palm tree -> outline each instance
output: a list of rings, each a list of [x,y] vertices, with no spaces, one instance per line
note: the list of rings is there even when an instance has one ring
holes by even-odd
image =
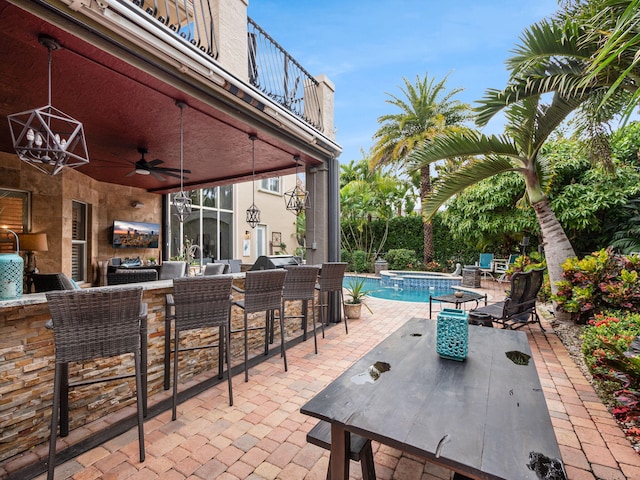
[[[390,165],[403,170],[409,156],[420,143],[433,138],[439,134],[461,129],[463,122],[469,118],[470,107],[453,98],[463,89],[446,90],[446,78],[438,82],[425,75],[424,80],[417,76],[415,85],[403,77],[405,88],[400,88],[405,100],[389,93],[390,99],[386,102],[400,109],[399,113],[385,115],[378,118],[380,127],[373,137],[376,141],[369,164],[372,169],[379,169]],[[434,252],[431,221],[424,220],[424,260],[425,264],[433,260]],[[420,169],[420,198],[424,204],[431,189],[431,172],[430,165]]]
[[[430,220],[446,201],[469,186],[500,173],[512,171],[521,174],[525,180],[527,201],[534,208],[544,243],[552,290],[557,291],[555,283],[561,279],[562,269],[561,264],[568,258],[575,256],[573,248],[562,226],[554,214],[544,190],[545,176],[545,163],[540,154],[541,148],[552,132],[579,104],[579,100],[566,99],[556,94],[550,104],[542,104],[540,96],[527,97],[520,102],[509,106],[505,111],[507,122],[504,135],[486,136],[474,131],[453,132],[422,143],[410,160],[415,169],[421,169],[439,160],[461,157],[475,157],[463,163],[459,169],[447,173],[439,181],[423,206],[423,215]]]
[[[418,165],[461,155],[481,155],[484,160],[468,162],[458,171],[443,178],[424,210],[430,216],[449,198],[469,185],[502,171],[519,171],[525,178],[527,196],[535,210],[545,244],[552,290],[557,291],[555,282],[560,280],[563,261],[574,254],[568,239],[552,210],[541,186],[544,172],[544,159],[538,157],[540,148],[549,135],[571,111],[581,107],[577,117],[583,119],[579,124],[591,140],[590,149],[597,159],[610,166],[609,150],[603,124],[622,111],[622,106],[637,103],[640,74],[637,46],[640,42],[638,16],[638,0],[592,0],[585,2],[566,2],[565,10],[549,20],[543,20],[525,30],[522,40],[507,63],[511,73],[507,86],[502,90],[489,89],[477,110],[476,124],[485,125],[498,112],[506,108],[508,120],[507,136],[487,137],[473,133],[452,135],[425,146],[424,151],[414,159]],[[544,94],[554,95],[550,106],[540,106],[540,97]]]
[[[368,167],[368,161],[364,153],[361,151],[363,158],[357,162],[351,159],[348,164],[340,163],[340,189],[352,181],[357,180],[371,181],[374,177],[374,173]]]
[[[341,166],[341,178],[340,201],[343,224],[347,231],[343,231],[343,248],[350,250],[361,250],[367,252],[368,260],[374,260],[374,255],[382,249],[387,238],[389,220],[406,208],[412,208],[413,203],[411,186],[387,172],[381,171],[369,171],[367,159],[363,159],[359,162]],[[386,221],[383,238],[376,238],[370,224],[374,218]]]
[[[616,60],[603,61],[595,68],[594,63],[601,55],[601,47],[607,37],[606,28],[617,24],[619,11],[616,6],[632,0],[592,0],[585,3],[577,1],[575,6],[569,5],[553,18],[540,21],[526,29],[507,64],[511,73],[507,85],[503,90],[489,89],[477,109],[476,123],[481,126],[486,125],[493,116],[507,106],[518,102],[525,98],[553,92],[557,92],[565,97],[580,100],[575,123],[589,145],[593,158],[611,168],[606,124],[621,112],[637,90],[639,68],[633,66],[629,56],[622,56],[620,50],[615,51],[620,55]]]

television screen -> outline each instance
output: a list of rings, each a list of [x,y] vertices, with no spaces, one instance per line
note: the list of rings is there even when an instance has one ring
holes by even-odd
[[[159,242],[159,235],[160,225],[155,223],[133,222],[115,220],[113,226],[113,237],[112,244],[113,248],[158,248]]]

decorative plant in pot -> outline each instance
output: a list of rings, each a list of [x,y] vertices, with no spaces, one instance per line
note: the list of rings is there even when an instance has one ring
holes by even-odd
[[[360,277],[356,275],[348,278],[345,288],[347,296],[344,303],[344,308],[345,314],[348,319],[358,319],[361,315],[361,308],[364,305],[370,313],[373,313],[369,306],[363,301],[371,292],[372,290],[365,288],[366,284],[366,277]]]

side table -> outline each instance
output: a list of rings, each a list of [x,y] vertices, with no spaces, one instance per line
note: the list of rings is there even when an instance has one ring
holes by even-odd
[[[481,299],[484,299],[484,305],[487,306],[487,295],[472,292],[468,292],[464,291],[462,296],[457,296],[454,294],[452,294],[433,296],[430,295],[429,300],[429,318],[432,318],[432,302],[435,301],[447,303],[451,303],[455,304],[455,308],[458,308],[465,303],[471,301],[476,301],[476,307],[478,306]]]

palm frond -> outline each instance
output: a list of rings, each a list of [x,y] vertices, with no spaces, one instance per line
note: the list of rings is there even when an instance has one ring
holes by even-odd
[[[472,130],[454,132],[444,135],[440,135],[428,142],[423,143],[410,155],[407,163],[412,171],[444,159],[462,157],[471,157],[479,155],[490,156],[502,155],[520,159],[519,151],[515,143],[505,136],[487,136]]]
[[[482,160],[473,161],[466,164],[457,170],[448,174],[437,183],[431,193],[427,196],[426,201],[422,206],[422,211],[423,215],[427,221],[431,220],[438,210],[446,201],[466,188],[486,178],[488,178],[500,173],[511,171],[518,171],[519,168],[514,167],[509,159],[504,157],[497,156],[495,157],[487,157]]]
[[[526,77],[531,70],[539,69],[543,66],[555,61],[561,62],[563,58],[589,60],[594,53],[592,44],[583,44],[579,41],[581,34],[578,24],[569,25],[565,22],[545,19],[532,25],[525,30],[520,38],[521,42],[513,51],[514,55],[506,61],[512,77]]]

